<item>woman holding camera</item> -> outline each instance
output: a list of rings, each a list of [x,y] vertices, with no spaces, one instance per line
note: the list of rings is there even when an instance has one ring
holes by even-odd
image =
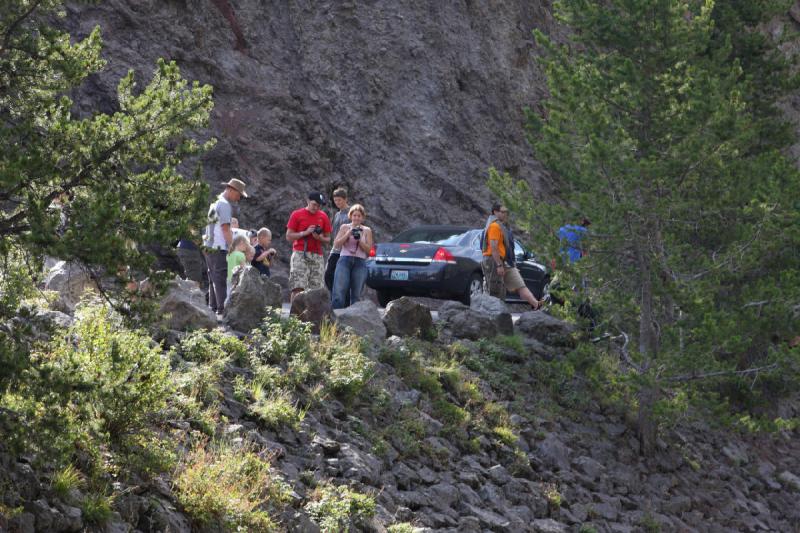
[[[350,295],[350,305],[358,302],[367,277],[366,260],[373,243],[372,229],[363,225],[367,214],[361,204],[354,204],[348,211],[349,224],[342,224],[334,240],[333,248],[341,248],[341,253],[336,266],[333,286],[332,301],[332,309],[345,308],[346,296]]]

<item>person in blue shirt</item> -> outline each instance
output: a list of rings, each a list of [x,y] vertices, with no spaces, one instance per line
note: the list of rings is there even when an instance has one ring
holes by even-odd
[[[581,242],[587,233],[590,221],[584,217],[580,225],[570,224],[562,226],[559,230],[557,234],[559,238],[566,246],[560,250],[566,255],[570,263],[578,262],[586,253],[585,248],[581,247]]]
[[[579,225],[572,224],[564,225],[559,229],[557,234],[559,238],[565,246],[561,250],[562,254],[566,255],[569,262],[574,263],[580,260],[587,253],[584,239],[588,233],[589,219],[584,217]],[[578,315],[584,318],[588,321],[588,327],[589,331],[593,331],[597,327],[598,321],[598,313],[592,306],[588,293],[588,283],[586,277],[581,276],[580,287],[573,287],[573,291],[579,295],[581,302],[578,306]]]

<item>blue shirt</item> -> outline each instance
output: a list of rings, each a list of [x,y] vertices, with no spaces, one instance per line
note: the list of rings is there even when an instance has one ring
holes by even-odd
[[[561,249],[561,253],[566,253],[570,262],[577,262],[582,256],[580,244],[581,241],[587,232],[587,228],[579,225],[566,225],[559,228],[557,235],[561,241],[566,241],[567,246]]]

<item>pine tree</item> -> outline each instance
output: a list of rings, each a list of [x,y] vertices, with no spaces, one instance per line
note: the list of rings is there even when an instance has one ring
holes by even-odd
[[[526,194],[524,186],[494,171],[489,185],[514,207],[526,214],[535,235],[561,224],[554,219],[577,211],[593,220],[589,254],[578,267],[591,279],[593,297],[604,307],[607,322],[635,340],[627,363],[639,375],[639,430],[643,453],[651,452],[655,437],[653,412],[665,389],[701,376],[733,375],[734,380],[764,376],[792,360],[786,339],[800,324],[791,307],[800,302],[797,245],[800,240],[800,182],[796,167],[781,151],[793,139],[775,106],[779,98],[799,85],[784,57],[747,23],[747,6],[726,4],[717,10],[713,1],[647,0],[564,0],[556,4],[558,16],[572,31],[569,44],[556,44],[539,32],[535,36],[545,52],[543,58],[550,94],[540,114],[530,113],[534,153],[558,179],[567,208],[522,205],[518,200]]]
[[[156,243],[167,244],[186,234],[188,226],[201,218],[208,190],[201,180],[187,180],[178,169],[187,158],[209,149],[213,142],[199,143],[193,134],[206,126],[212,106],[212,87],[184,81],[176,64],[159,59],[150,83],[138,89],[132,70],[118,84],[116,109],[112,114],[98,113],[76,118],[69,93],[103,66],[99,27],[83,40],[72,42],[69,34],[52,27],[47,21],[64,14],[61,0],[6,0],[0,13],[0,204],[0,253],[6,260],[4,268],[10,268],[7,258],[21,254],[35,261],[45,255],[79,260],[94,268],[98,275],[112,276],[131,267],[148,276],[153,259],[142,246]],[[7,287],[0,287],[0,294],[13,301]],[[10,272],[5,272],[0,281],[8,280]]]
[[[187,233],[190,225],[202,220],[208,188],[201,180],[186,180],[178,169],[187,166],[186,159],[210,148],[214,141],[200,143],[195,137],[207,124],[212,107],[212,88],[183,80],[176,64],[159,59],[151,81],[144,88],[137,88],[133,71],[119,81],[116,110],[112,114],[97,113],[77,118],[69,94],[89,76],[102,70],[100,30],[96,28],[87,38],[72,42],[71,36],[48,23],[64,13],[61,0],[5,0],[0,11],[0,323],[17,312],[19,301],[30,292],[41,271],[42,258],[46,255],[83,262],[97,278],[124,277],[129,270],[151,278],[155,284],[166,277],[153,272],[153,258],[145,246],[153,244],[168,245]],[[29,363],[30,347],[19,339],[19,331],[0,327],[0,393]],[[106,284],[108,296],[117,308],[129,311],[147,308],[146,299],[123,290],[124,283]]]

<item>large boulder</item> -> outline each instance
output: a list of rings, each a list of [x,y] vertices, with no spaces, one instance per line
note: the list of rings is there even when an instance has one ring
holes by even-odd
[[[169,283],[166,294],[161,302],[160,313],[164,318],[164,324],[169,330],[187,331],[197,329],[214,329],[217,325],[217,320],[213,311],[207,306],[204,293],[194,281],[176,278]]]
[[[228,304],[225,306],[223,320],[225,324],[237,331],[248,332],[260,325],[267,313],[267,309],[271,307],[280,309],[282,304],[281,295],[281,289],[279,285],[270,281],[268,277],[261,275],[257,269],[248,265],[237,272],[234,281],[234,286]]]
[[[479,293],[471,297],[470,308],[490,316],[496,323],[500,334],[508,335],[512,335],[514,331],[512,316],[506,304],[500,299],[485,293]]]
[[[301,292],[295,296],[291,303],[290,314],[298,317],[300,320],[311,323],[312,329],[315,333],[319,333],[321,325],[323,321],[332,317],[332,311],[330,294],[326,288],[317,288]]]
[[[525,335],[533,338],[547,345],[565,347],[570,347],[574,345],[574,340],[573,335],[575,328],[573,325],[558,319],[540,311],[530,311],[521,314],[516,324],[516,329]]]
[[[86,290],[96,287],[85,267],[77,262],[58,261],[49,271],[44,282],[45,290],[57,292],[58,296],[51,306],[55,309],[72,315],[76,306]]]
[[[404,337],[416,336],[422,338],[434,338],[436,335],[430,310],[429,308],[407,297],[403,297],[392,301],[386,306],[383,322],[389,334]]]
[[[362,300],[346,308],[334,310],[334,314],[336,323],[350,329],[357,335],[368,338],[374,342],[378,343],[383,341],[386,337],[387,330],[384,324],[377,306],[372,301],[366,300]]]
[[[499,331],[497,323],[490,315],[471,308],[459,302],[450,301],[444,304],[439,310],[439,317],[445,329],[448,330],[453,337],[474,340],[478,340],[482,338],[493,337],[497,335]]]

